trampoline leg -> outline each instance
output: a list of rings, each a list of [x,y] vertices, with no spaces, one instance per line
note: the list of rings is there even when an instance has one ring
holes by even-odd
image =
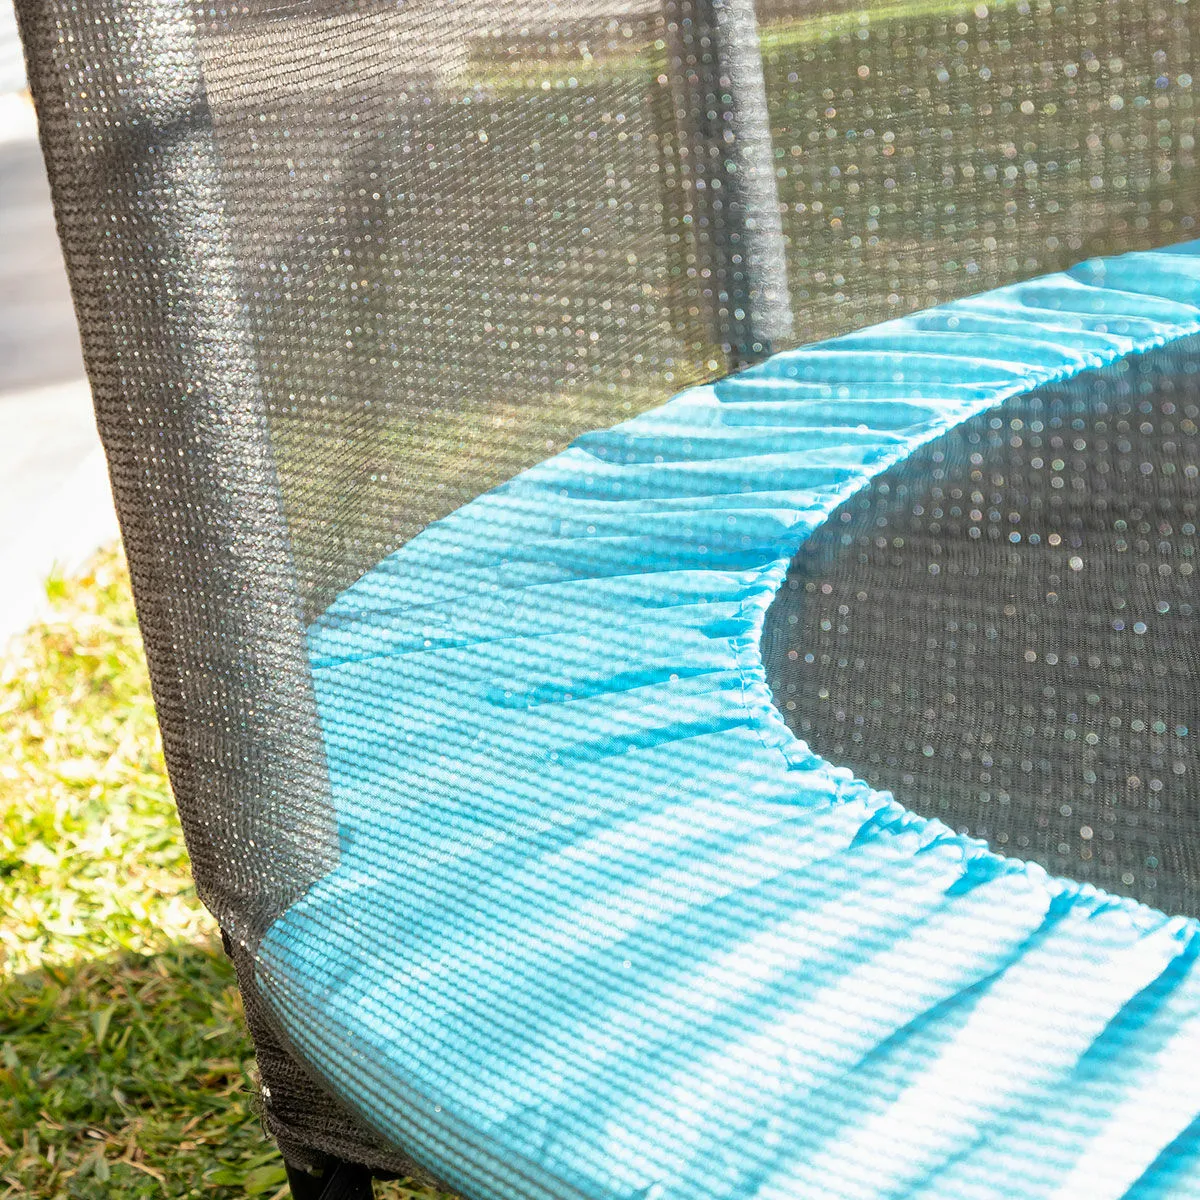
[[[337,1160],[329,1160],[322,1176],[318,1177],[284,1162],[293,1200],[372,1200],[373,1195],[372,1174],[366,1168]]]

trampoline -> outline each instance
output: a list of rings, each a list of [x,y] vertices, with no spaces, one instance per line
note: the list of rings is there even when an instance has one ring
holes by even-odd
[[[1192,97],[1194,25],[1182,5],[904,3],[815,9],[797,0],[522,0],[514,5],[278,0],[203,6],[177,0],[19,0],[22,34],[171,773],[197,884],[234,960],[261,1071],[261,1107],[299,1200],[359,1200],[377,1179],[417,1173],[470,1200],[1200,1199],[1200,871],[1195,554],[1200,503],[1200,188]]]
[[[1054,386],[1076,389],[1066,413],[1117,414],[1104,391],[1168,350],[1182,380],[1193,374],[1200,315],[1200,243],[1096,262],[788,353],[593,435],[436,523],[343,592],[308,633],[341,846],[340,863],[269,929],[259,949],[258,984],[301,1048],[346,1099],[466,1194],[513,1196],[819,1196],[832,1177],[845,1195],[1182,1195],[1197,1165],[1182,1147],[1200,1104],[1191,1064],[1200,1038],[1195,802],[1125,838],[1164,857],[1172,916],[995,852],[858,779],[834,743],[824,755],[797,739],[773,698],[760,644],[769,615],[779,639],[790,623],[771,603],[782,582],[835,574],[845,510],[915,459],[923,486],[950,435],[1027,408]],[[1169,639],[1162,714],[1191,703],[1187,613]],[[1157,489],[1184,529],[1193,512],[1196,462],[1184,440],[1144,461],[1177,468],[1182,494]],[[962,586],[937,578],[902,589],[886,572],[876,585],[913,620]],[[1068,541],[1055,564],[1022,563],[1035,594],[1096,548]],[[863,732],[858,762],[902,748],[901,734],[886,723]],[[839,588],[785,642],[816,649]],[[893,572],[927,570],[923,544],[908,541]],[[911,709],[878,688],[886,719],[899,724]],[[1126,410],[1137,412],[1147,390],[1126,383]],[[980,809],[982,788],[961,772],[963,793]],[[927,671],[944,678],[944,652],[930,651]],[[1170,577],[1154,575],[1154,595],[1173,595]],[[891,649],[896,617],[875,633]],[[1157,436],[1174,436],[1160,410]]]

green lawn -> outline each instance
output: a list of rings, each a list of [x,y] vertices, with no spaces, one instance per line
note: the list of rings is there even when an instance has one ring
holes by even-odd
[[[51,581],[52,615],[7,651],[0,666],[0,1102],[0,1200],[121,1197],[285,1197],[282,1164],[254,1112],[254,1062],[231,966],[221,952],[214,923],[196,899],[166,778],[123,558],[108,550],[75,579]],[[391,1183],[377,1190],[393,1200],[434,1194]]]

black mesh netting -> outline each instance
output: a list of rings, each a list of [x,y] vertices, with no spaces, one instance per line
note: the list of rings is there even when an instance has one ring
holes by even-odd
[[[170,771],[201,894],[229,931],[244,968],[258,937],[339,855],[305,628],[356,577],[443,515],[593,429],[610,426],[683,387],[784,348],[1065,266],[1089,255],[1155,247],[1193,236],[1200,211],[1192,76],[1197,73],[1195,19],[1166,0],[884,3],[867,9],[840,0],[17,0],[97,415],[110,463]],[[810,689],[803,734],[910,802],[987,836],[1000,847],[1157,902],[1194,910],[1197,881],[1183,838],[1194,728],[1182,674],[1188,655],[1188,378],[1157,377],[1146,398],[1120,392],[1148,368],[1038,395],[1004,410],[1001,456],[1036,452],[1045,465],[1015,467],[975,505],[900,535],[946,541],[956,521],[982,535],[935,559],[872,560],[868,569],[911,591],[886,636],[871,624],[867,583],[812,597],[786,635],[823,658],[784,664],[786,688]],[[306,1146],[404,1170],[408,1163],[315,1089],[247,989],[269,1094],[268,1120],[295,1158]],[[845,624],[879,651],[865,668],[887,686],[866,694],[859,659],[830,641]],[[856,560],[829,560],[831,588],[842,589]],[[867,734],[896,738],[894,763]],[[989,453],[990,417],[971,426]]]
[[[931,442],[841,506],[803,547],[769,613],[764,650],[777,702],[792,728],[817,751],[922,812],[986,840],[996,849],[1177,913],[1200,913],[1200,700],[1195,687],[1200,658],[1195,592],[1200,504],[1200,348],[1194,339],[1011,400]]]

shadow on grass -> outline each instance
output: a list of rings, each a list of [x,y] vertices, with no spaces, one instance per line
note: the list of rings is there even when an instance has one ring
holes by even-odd
[[[283,1182],[282,1162],[254,1112],[253,1057],[230,964],[216,944],[173,944],[155,957],[130,954],[37,970],[0,983],[0,1197],[225,1197],[278,1194]]]
[[[287,1197],[282,1159],[257,1118],[253,1049],[246,1031],[232,967],[217,943],[175,943],[156,956],[126,954],[60,967],[46,967],[0,983],[0,1199],[70,1200],[204,1197],[219,1200],[246,1196]],[[401,1183],[377,1184],[379,1200],[436,1195]]]

